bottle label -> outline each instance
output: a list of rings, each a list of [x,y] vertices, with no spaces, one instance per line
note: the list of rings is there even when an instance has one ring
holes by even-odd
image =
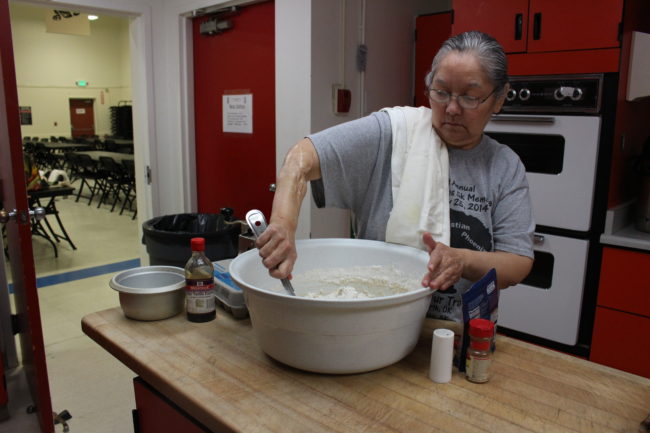
[[[489,368],[491,363],[491,359],[487,358],[483,358],[468,356],[466,362],[466,375],[467,379],[473,382],[481,383],[489,381]]]
[[[186,308],[188,313],[197,314],[212,313],[215,309],[214,279],[210,278],[211,279],[186,279]]]

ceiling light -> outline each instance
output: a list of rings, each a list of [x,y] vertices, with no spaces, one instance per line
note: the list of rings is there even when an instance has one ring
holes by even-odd
[[[96,15],[88,15],[88,20],[93,21],[98,19],[99,17]]]

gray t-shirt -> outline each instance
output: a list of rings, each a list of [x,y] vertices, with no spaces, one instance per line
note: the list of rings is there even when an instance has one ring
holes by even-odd
[[[468,151],[449,147],[449,188],[451,237],[449,246],[482,251],[503,251],[533,258],[532,244],[534,225],[525,168],[516,153],[509,148],[484,135],[480,144]],[[312,194],[317,206],[350,209],[356,218],[357,236],[364,239],[385,240],[385,230],[392,206],[391,169],[392,136],[390,118],[386,112],[376,112],[366,117],[339,125],[309,136],[319,156],[322,178],[312,182]],[[463,293],[472,283],[468,281],[462,280],[445,294]]]

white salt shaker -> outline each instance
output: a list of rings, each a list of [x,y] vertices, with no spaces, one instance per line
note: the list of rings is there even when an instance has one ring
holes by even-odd
[[[429,378],[436,383],[446,383],[450,381],[452,376],[453,353],[454,341],[454,332],[448,329],[440,328],[433,331],[433,335],[430,366],[429,373]]]

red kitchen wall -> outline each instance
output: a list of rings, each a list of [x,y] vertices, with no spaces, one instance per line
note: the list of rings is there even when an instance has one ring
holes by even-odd
[[[249,209],[257,208],[270,216],[273,195],[268,185],[275,182],[275,98],[274,2],[265,2],[244,8],[237,14],[228,18],[234,27],[218,35],[206,36],[200,34],[200,23],[209,20],[209,16],[194,18],[193,24],[194,79],[197,195],[198,199],[198,211],[202,213],[217,213],[223,207],[234,208],[236,217],[242,218]],[[252,134],[244,133],[223,132],[222,113],[222,95],[244,93],[253,95]]]

